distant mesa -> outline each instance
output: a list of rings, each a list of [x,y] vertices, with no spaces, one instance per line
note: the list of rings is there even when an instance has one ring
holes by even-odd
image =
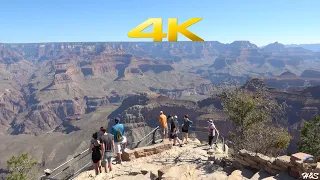
[[[320,72],[315,70],[305,70],[301,75],[302,78],[320,78]]]
[[[283,73],[278,77],[283,78],[297,78],[299,77],[295,74],[289,71],[287,71]]]
[[[277,52],[282,51],[286,48],[285,47],[283,44],[277,42],[269,44],[262,49],[266,52]]]
[[[254,44],[253,44],[249,41],[235,41],[230,44],[229,45],[229,46],[239,48],[250,48],[254,49],[259,47],[257,46]]]

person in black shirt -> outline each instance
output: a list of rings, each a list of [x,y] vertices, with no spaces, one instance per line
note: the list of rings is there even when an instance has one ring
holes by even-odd
[[[101,150],[101,145],[98,139],[97,140],[98,136],[98,133],[97,132],[92,135],[93,141],[91,145],[90,149],[92,153],[93,169],[94,167],[95,171],[96,175],[98,175],[100,171],[101,174],[101,153],[100,148]]]
[[[181,148],[182,146],[182,144],[180,140],[179,140],[177,135],[179,131],[179,124],[177,120],[177,119],[176,115],[175,117],[173,117],[169,115],[168,118],[168,119],[170,122],[170,140],[169,138],[170,142],[173,138],[173,144],[175,147],[176,143],[177,140]]]

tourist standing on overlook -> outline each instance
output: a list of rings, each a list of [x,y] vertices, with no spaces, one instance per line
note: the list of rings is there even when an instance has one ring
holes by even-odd
[[[101,145],[98,139],[98,134],[97,132],[92,135],[93,140],[93,144],[92,142],[90,150],[92,153],[93,168],[95,169],[95,174],[98,175],[100,171],[101,174],[101,153],[100,148],[101,150]]]
[[[168,128],[167,119],[166,115],[164,115],[163,111],[160,111],[160,115],[158,119],[160,123],[161,132],[163,136],[163,140],[167,138],[168,138]]]
[[[114,138],[112,134],[108,134],[106,131],[106,129],[102,128],[101,130],[103,133],[100,140],[101,144],[102,156],[104,164],[104,168],[106,173],[110,171],[112,171],[112,163],[111,161],[114,154],[115,150]]]
[[[188,142],[188,135],[189,129],[193,123],[190,119],[189,121],[188,115],[184,115],[184,120],[182,126],[182,143],[184,142],[184,138],[186,140],[185,143],[186,145]]]
[[[179,129],[178,117],[176,115],[173,117],[169,115],[168,114],[168,119],[170,122],[170,140],[169,138],[170,142],[173,138],[174,142],[173,140],[173,146],[177,145],[176,144],[176,142],[177,140],[180,146],[181,148],[182,146],[182,144],[178,137]]]
[[[212,142],[215,136],[216,128],[213,122],[213,120],[209,120],[208,123],[209,123],[208,126],[209,134],[208,138],[209,142],[208,142],[210,147],[209,147],[211,150],[212,146]],[[215,143],[216,145],[216,142]]]
[[[122,124],[120,124],[120,118],[115,118],[115,124],[116,125],[112,126],[111,133],[114,137],[115,147],[117,154],[117,163],[120,164],[122,163],[121,154],[122,149],[122,145],[125,146],[127,142],[126,141],[126,137],[124,135],[124,125]],[[125,149],[124,150],[125,152]]]

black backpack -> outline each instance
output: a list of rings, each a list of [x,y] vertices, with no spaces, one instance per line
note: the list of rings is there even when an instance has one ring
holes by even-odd
[[[101,144],[100,146],[94,146],[92,153],[92,159],[100,159],[101,157],[101,150],[100,152],[101,148]]]

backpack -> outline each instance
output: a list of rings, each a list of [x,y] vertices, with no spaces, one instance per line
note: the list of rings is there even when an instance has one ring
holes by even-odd
[[[117,128],[117,133],[116,137],[118,142],[122,141],[123,137],[123,136],[119,128]]]
[[[100,152],[101,146],[94,146],[92,153],[92,159],[100,159],[101,157],[101,150]]]

